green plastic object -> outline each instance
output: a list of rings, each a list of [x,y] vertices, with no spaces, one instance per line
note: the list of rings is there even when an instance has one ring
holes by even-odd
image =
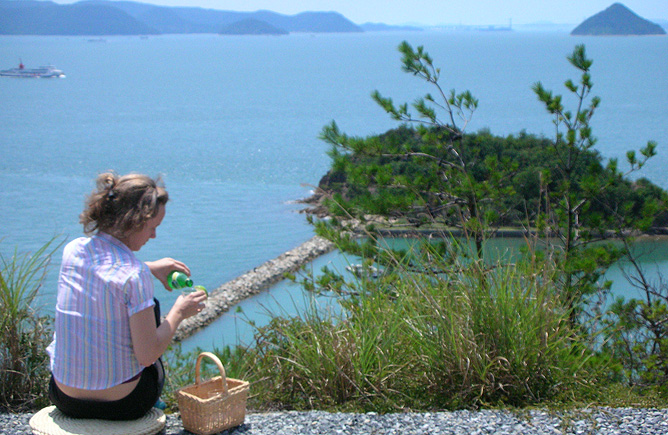
[[[193,281],[184,273],[177,271],[172,271],[168,277],[168,283],[169,287],[173,290],[178,290],[191,287],[193,286]]]

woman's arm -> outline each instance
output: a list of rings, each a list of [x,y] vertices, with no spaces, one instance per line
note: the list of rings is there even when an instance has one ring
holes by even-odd
[[[130,327],[134,351],[139,363],[146,367],[151,365],[164,353],[171,341],[179,325],[183,320],[196,314],[204,308],[204,302],[207,297],[204,291],[199,291],[179,296],[174,305],[157,329],[156,325],[153,307],[146,308],[130,317]]]

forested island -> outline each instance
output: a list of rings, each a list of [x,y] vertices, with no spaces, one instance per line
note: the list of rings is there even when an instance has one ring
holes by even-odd
[[[419,128],[403,125],[379,135],[352,139],[341,134],[335,124],[326,127],[323,137],[340,148],[331,151],[333,166],[319,183],[319,195],[312,201],[317,204],[312,211],[321,215],[340,215],[345,210],[356,210],[367,215],[386,216],[406,230],[432,227],[436,223],[451,229],[460,226],[461,215],[452,211],[456,204],[463,206],[472,205],[463,192],[457,193],[464,186],[453,186],[457,179],[445,169],[465,162],[472,181],[487,196],[478,200],[485,202],[496,228],[522,228],[538,226],[545,196],[560,189],[563,159],[570,151],[566,143],[522,132],[504,137],[495,135],[486,130],[460,135],[443,126]],[[624,220],[645,222],[642,231],[661,235],[668,226],[668,193],[644,177],[634,180],[620,176],[615,162],[605,165],[599,152],[593,149],[583,149],[573,161],[573,166],[567,170],[576,184],[596,183],[606,187],[579,217],[579,224],[604,234],[617,225],[612,225],[610,210],[625,210]],[[457,153],[446,153],[442,144],[457,141]],[[652,203],[664,204],[650,216],[642,216]],[[499,190],[491,193],[493,186]]]
[[[616,35],[665,35],[666,31],[659,25],[651,22],[637,15],[621,3],[615,3],[601,12],[587,19],[571,32],[572,35],[588,35],[593,36]]]

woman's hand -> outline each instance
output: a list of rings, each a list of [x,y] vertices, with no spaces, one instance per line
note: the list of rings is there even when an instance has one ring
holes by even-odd
[[[167,280],[169,273],[175,270],[182,272],[189,276],[190,276],[190,269],[183,263],[172,258],[167,257],[151,262],[148,261],[144,263],[149,267],[151,272],[163,285],[168,291],[172,290],[169,286]]]
[[[180,295],[175,302],[172,309],[178,311],[182,319],[185,319],[201,312],[205,307],[205,303],[207,296],[204,291],[196,291]]]

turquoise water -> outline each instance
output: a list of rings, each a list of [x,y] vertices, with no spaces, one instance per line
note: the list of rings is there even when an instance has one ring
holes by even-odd
[[[50,63],[65,71],[67,78],[56,80],[0,79],[0,251],[6,255],[15,249],[34,250],[55,235],[68,240],[81,234],[78,217],[96,174],[107,169],[162,174],[172,199],[157,239],[150,241],[137,255],[146,260],[167,256],[178,258],[189,264],[196,282],[211,289],[296,246],[313,235],[294,200],[305,197],[328,168],[327,146],[317,138],[321,128],[334,119],[347,134],[364,136],[383,132],[396,125],[369,97],[375,89],[401,103],[434,91],[401,70],[396,46],[403,40],[425,47],[440,68],[444,89],[471,90],[481,104],[467,130],[486,128],[499,135],[522,131],[552,136],[551,121],[529,88],[537,81],[561,94],[565,79],[579,77],[565,59],[576,44],[584,42],[593,61],[594,93],[603,99],[593,123],[598,148],[605,157],[624,157],[626,150],[640,148],[650,139],[659,141],[658,155],[641,174],[668,188],[663,169],[668,161],[668,115],[664,109],[668,90],[668,38],[576,38],[560,33],[483,32],[440,33],[436,32],[337,35],[290,35],[286,37],[222,37],[215,35],[189,35],[150,37],[109,37],[103,44],[76,37],[0,37],[0,69],[14,67],[20,59],[29,67]],[[286,305],[301,298],[300,290],[281,283],[270,297]],[[56,267],[52,267],[40,299],[48,310],[54,303]],[[159,288],[156,294],[167,308],[175,296]],[[211,331],[231,329],[231,325],[217,325]],[[250,308],[244,308],[245,315],[255,316]]]

